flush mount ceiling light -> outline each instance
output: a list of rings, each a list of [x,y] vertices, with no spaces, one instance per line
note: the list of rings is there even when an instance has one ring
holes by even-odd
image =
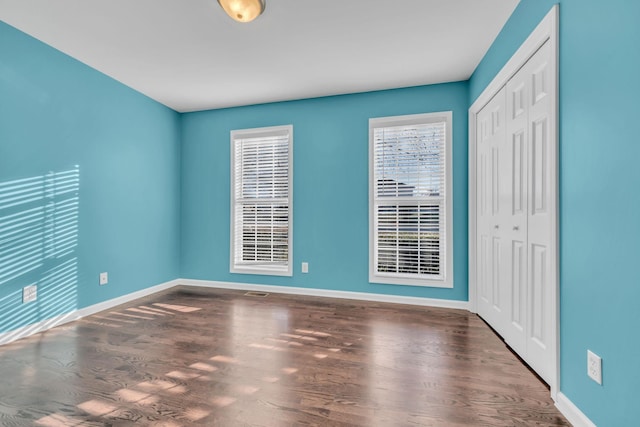
[[[219,4],[230,17],[235,20],[242,23],[251,22],[264,12],[265,6],[265,0],[218,0]]]

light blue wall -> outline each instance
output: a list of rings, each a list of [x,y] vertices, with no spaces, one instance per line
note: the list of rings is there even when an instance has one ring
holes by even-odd
[[[0,333],[176,278],[179,270],[179,114],[161,105],[5,24],[0,21]],[[38,283],[39,299],[33,303],[21,305],[21,287]],[[98,273],[107,270],[110,280],[107,286],[98,286]]]
[[[193,113],[183,115],[182,184],[182,243],[181,276],[187,278],[239,282],[462,300],[467,300],[467,115],[468,84],[464,82],[449,84],[331,97]],[[454,289],[443,289],[369,284],[368,279],[368,118],[453,110],[453,139]],[[230,149],[229,134],[230,130],[278,125],[293,124],[294,128],[294,273],[293,278],[229,274],[230,209]],[[300,274],[300,264],[303,260],[309,262],[309,274]]]
[[[640,326],[640,271],[638,267],[640,228],[639,214],[640,150],[637,127],[640,110],[639,97],[640,41],[640,2],[625,0],[561,0],[560,5],[560,190],[561,382],[561,389],[598,427],[638,425],[640,417],[640,341],[638,333]],[[544,0],[523,0],[472,77],[470,83],[471,102],[475,99],[555,2]],[[586,374],[586,354],[588,348],[603,357],[603,386],[591,381]]]

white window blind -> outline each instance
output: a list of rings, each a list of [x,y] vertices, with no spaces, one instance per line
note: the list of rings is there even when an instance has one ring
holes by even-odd
[[[375,119],[370,120],[370,188],[370,220],[371,232],[370,281],[377,283],[386,283],[451,287],[450,184],[450,170],[451,112]]]
[[[231,135],[232,153],[232,201],[231,272],[280,275],[291,275],[292,211],[292,126],[277,127],[232,131]]]

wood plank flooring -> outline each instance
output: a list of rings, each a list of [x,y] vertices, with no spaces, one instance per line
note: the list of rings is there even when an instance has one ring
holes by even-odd
[[[241,426],[541,426],[565,426],[570,425],[555,408],[545,385],[520,362],[478,317],[465,311],[276,294],[264,297],[246,296],[239,291],[181,287],[151,296],[14,343],[0,347],[0,426],[25,426]]]

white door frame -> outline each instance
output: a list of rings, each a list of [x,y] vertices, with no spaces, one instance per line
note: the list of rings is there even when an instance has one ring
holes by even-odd
[[[469,166],[469,277],[469,293],[470,311],[476,313],[477,309],[476,252],[477,248],[476,235],[477,196],[476,191],[476,116],[491,99],[545,42],[549,41],[551,46],[552,67],[555,71],[555,100],[552,104],[550,127],[551,142],[554,149],[550,155],[555,168],[552,178],[551,188],[555,193],[551,198],[552,230],[556,243],[550,247],[550,257],[553,274],[555,292],[552,293],[552,320],[551,318],[553,335],[550,340],[552,346],[553,366],[550,382],[551,397],[556,401],[559,390],[559,276],[558,249],[558,128],[558,84],[559,80],[558,67],[558,21],[559,9],[558,5],[554,5],[548,13],[471,106],[469,110]]]

